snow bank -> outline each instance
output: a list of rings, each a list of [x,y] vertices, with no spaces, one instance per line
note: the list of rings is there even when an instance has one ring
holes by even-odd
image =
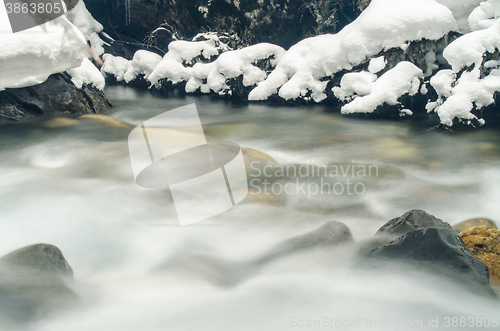
[[[361,71],[363,72],[351,73],[344,74],[341,80],[341,86],[332,88],[335,96],[342,101],[350,101],[356,96],[362,96],[370,94],[373,83],[377,80],[377,75],[371,72]]]
[[[104,64],[100,71],[106,75],[111,75],[115,77],[117,81],[125,81],[127,84],[142,74],[146,78],[152,73],[154,69],[161,61],[162,57],[154,53],[144,50],[139,50],[134,55],[132,60],[128,60],[122,57],[109,54],[104,54],[103,56]]]
[[[285,52],[282,47],[266,43],[261,43],[238,50],[229,51],[220,55],[216,61],[206,64],[202,63],[198,63],[194,65],[191,72],[191,76],[186,85],[186,92],[194,92],[199,89],[202,93],[207,93],[211,90],[217,93],[226,93],[230,87],[226,84],[229,79],[236,78],[242,75],[244,86],[252,86],[263,80],[267,77],[267,73],[259,68],[255,64],[259,61],[269,59],[270,66],[273,67],[277,64]]]
[[[483,29],[488,28],[493,25],[495,21],[500,15],[500,0],[490,0],[483,2],[481,2],[479,6],[472,11],[468,18],[468,22],[472,31],[475,31]]]
[[[84,59],[80,67],[68,70],[67,72],[72,78],[71,80],[76,87],[81,88],[84,84],[88,85],[92,85],[98,89],[102,91],[105,85],[105,81],[103,76],[100,72],[88,59]]]
[[[261,61],[268,60],[271,67],[276,65],[282,57],[285,51],[282,47],[266,43],[262,43],[236,50],[232,50],[218,38],[216,34],[210,33],[196,36],[194,40],[204,37],[202,41],[174,41],[169,44],[168,51],[148,77],[151,84],[156,84],[162,79],[166,79],[174,84],[186,81],[186,92],[190,93],[200,90],[203,94],[212,91],[223,94],[229,93],[230,88],[226,83],[230,79],[243,75],[243,86],[252,86],[267,78],[267,73],[256,65]]]
[[[414,95],[417,93],[420,86],[420,79],[423,78],[423,71],[410,62],[402,61],[392,69],[386,72],[375,81],[376,75],[366,72],[357,73],[358,77],[351,79],[344,80],[344,77],[350,74],[346,74],[343,78],[341,84],[341,88],[334,88],[334,92],[336,96],[343,100],[347,100],[354,97],[352,101],[342,107],[341,114],[362,113],[372,113],[377,107],[386,103],[390,105],[397,105],[399,98],[405,94]],[[359,82],[364,80],[365,84]],[[354,94],[360,95],[355,97]],[[353,73],[349,75],[357,75]],[[404,114],[408,114],[407,110]]]
[[[357,19],[335,35],[323,35],[306,39],[291,47],[278,64],[274,71],[250,93],[249,100],[264,100],[276,92],[286,100],[305,96],[310,93],[315,101],[319,102],[326,98],[324,91],[327,83],[320,80],[344,69],[349,69],[381,51],[396,47],[403,47],[409,41],[420,40],[424,38],[434,40],[443,37],[446,33],[458,30],[457,25],[452,13],[447,7],[440,4],[434,0],[373,0]]]
[[[52,74],[62,72],[72,68],[78,67],[82,64],[82,60],[88,56],[86,40],[80,31],[63,16],[39,26],[13,34],[8,19],[3,0],[0,0],[0,49],[0,91],[6,88],[16,88],[34,85],[42,83]]]
[[[463,33],[467,33],[471,31],[468,21],[469,16],[472,11],[484,0],[436,0],[440,3],[447,7],[451,10],[456,21],[460,32]]]
[[[203,35],[206,40],[198,41],[186,41],[180,40],[171,42],[168,47],[168,51],[149,77],[149,81],[154,85],[161,79],[165,78],[176,84],[184,81],[188,81],[192,76],[192,71],[191,67],[198,62],[209,62],[214,60],[221,53],[230,49],[226,44],[222,43],[216,35],[212,33]],[[197,35],[194,39],[198,39],[202,35]]]
[[[455,72],[456,72],[465,67],[475,64],[480,65],[483,59],[483,53],[488,52],[493,53],[496,48],[500,47],[500,21],[497,20],[494,25],[486,29],[472,32],[462,36],[448,45],[442,54],[450,64]]]
[[[109,55],[103,55],[105,62],[102,72],[128,82],[143,74],[152,85],[161,84],[162,79],[177,84],[185,81],[185,92],[229,94],[233,91],[231,80],[241,77],[243,86],[253,88],[248,95],[248,100],[266,100],[275,94],[288,101],[299,98],[320,102],[328,98],[325,89],[335,74],[369,62],[366,71],[344,74],[339,86],[332,89],[335,96],[346,104],[342,108],[342,113],[370,113],[383,104],[396,105],[400,97],[406,94],[415,95],[419,90],[421,80],[425,77],[438,93],[438,100],[428,102],[427,110],[437,112],[443,124],[451,125],[456,117],[467,120],[475,118],[471,113],[471,109],[487,106],[493,102],[494,93],[500,90],[499,73],[499,61],[493,60],[483,64],[484,54],[500,49],[500,0],[373,0],[356,20],[334,35],[327,34],[305,39],[294,45],[287,51],[278,46],[264,43],[232,51],[215,33],[200,34],[191,41],[173,41],[163,58],[146,51],[137,52],[132,61]],[[442,55],[440,48],[421,49],[427,69],[425,73],[412,63],[403,61],[381,75],[386,70],[387,60],[381,53],[398,47],[405,51],[412,41],[440,39],[451,31],[466,33],[446,47]],[[434,72],[442,65],[446,65],[447,60],[453,69]],[[428,94],[428,85],[421,85],[420,93]],[[411,116],[412,111],[404,109],[400,113]],[[463,72],[466,66],[470,72]],[[88,28],[97,31],[98,27]]]
[[[442,98],[437,101],[437,106],[434,110],[439,116],[443,124],[451,126],[454,118],[469,121],[478,118],[471,113],[475,105],[478,109],[491,104],[494,102],[494,92],[500,91],[500,69],[493,69],[489,75],[483,79],[479,79],[479,70],[475,70],[463,73],[458,80],[456,85],[451,89],[451,95],[440,105]]]
[[[104,62],[103,66],[101,68],[101,72],[105,74],[114,76],[117,81],[123,81],[125,73],[130,70],[133,70],[130,61],[122,57],[118,56],[114,56],[110,54],[103,54],[102,58]]]
[[[75,7],[66,13],[68,20],[79,29],[87,40],[90,41],[91,46],[97,55],[102,55],[104,51],[103,45],[106,43],[99,37],[98,33],[103,32],[103,26],[97,21],[96,21],[88,11],[83,0],[79,0]]]
[[[139,50],[134,54],[133,58],[130,62],[130,65],[125,73],[123,78],[127,83],[133,80],[137,77],[143,75],[147,78],[152,73],[154,69],[161,61],[162,57],[157,54],[147,51],[143,50]]]
[[[441,71],[431,78],[431,84],[436,90],[439,96],[438,100],[427,105],[428,111],[435,111],[439,116],[443,124],[451,126],[454,119],[469,121],[477,117],[470,112],[475,108],[479,109],[494,103],[494,92],[500,92],[500,69],[492,69],[486,77],[481,77],[481,71],[483,67],[483,58],[486,52],[493,53],[500,48],[500,20],[497,19],[490,27],[472,32],[464,35],[448,45],[442,54],[452,66],[452,70]],[[495,67],[495,63],[489,62],[487,68]],[[465,67],[470,68],[462,72]],[[482,3],[481,8],[486,8]]]

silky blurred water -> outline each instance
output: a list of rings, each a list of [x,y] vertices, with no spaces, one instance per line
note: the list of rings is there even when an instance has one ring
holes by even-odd
[[[498,132],[482,130],[458,133],[432,131],[397,122],[354,119],[327,113],[327,106],[281,107],[257,104],[243,105],[205,97],[153,97],[147,92],[124,87],[108,87],[105,94],[115,105],[112,116],[135,126],[156,115],[187,104],[196,103],[208,140],[228,140],[265,153],[283,165],[370,165],[378,167],[377,176],[348,178],[364,186],[363,194],[260,194],[211,219],[186,227],[178,226],[175,208],[168,192],[141,188],[135,184],[128,155],[127,136],[131,129],[78,119],[75,125],[55,127],[46,119],[1,126],[0,134],[0,256],[29,244],[42,242],[58,245],[75,272],[75,282],[71,286],[82,298],[77,308],[54,314],[27,327],[33,330],[263,330],[320,329],[365,330],[447,329],[446,318],[499,318],[499,304],[487,298],[472,294],[461,284],[416,270],[401,272],[396,269],[363,270],[355,267],[358,251],[386,221],[414,208],[422,209],[452,224],[473,217],[500,218],[497,200],[500,193],[500,136]],[[283,240],[311,231],[332,220],[343,222],[351,229],[355,243],[307,250],[284,256],[257,268],[252,262]],[[281,184],[294,183],[295,178],[279,178]],[[334,180],[345,184],[346,177],[341,177]],[[304,182],[313,183],[317,179],[305,178]]]

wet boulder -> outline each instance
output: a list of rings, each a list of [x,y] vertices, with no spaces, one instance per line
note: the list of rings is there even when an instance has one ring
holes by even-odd
[[[29,119],[44,115],[65,114],[92,114],[105,113],[110,110],[111,105],[102,92],[92,86],[84,85],[81,90],[73,84],[70,76],[66,73],[52,75],[43,83],[37,85],[21,88],[0,91],[0,121],[17,121]]]
[[[492,295],[493,293],[489,285],[489,275],[488,268],[485,263],[471,253],[463,243],[456,231],[447,223],[421,210],[412,210],[397,218],[390,220],[379,229],[377,235],[383,235],[396,236],[396,238],[371,250],[367,255],[371,258],[376,258],[388,261],[404,261],[420,268],[425,268],[434,273],[455,279],[468,286],[475,291]]]
[[[415,230],[433,228],[438,228],[448,230],[453,230],[451,226],[447,223],[429,214],[422,210],[417,209],[407,212],[401,216],[390,220],[381,227],[377,231],[376,235],[389,235],[393,236],[395,235],[399,236]]]
[[[59,249],[55,246],[47,244],[36,244],[16,250],[0,259],[0,323],[15,323],[32,321],[49,313],[62,308],[75,301],[76,295],[66,284],[73,279],[73,271]]]

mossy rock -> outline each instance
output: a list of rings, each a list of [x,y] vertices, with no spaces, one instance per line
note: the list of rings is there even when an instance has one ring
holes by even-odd
[[[472,254],[480,259],[488,266],[490,278],[490,281],[500,286],[500,231],[494,228],[483,226],[470,228],[460,233],[460,236],[466,247],[468,247]]]

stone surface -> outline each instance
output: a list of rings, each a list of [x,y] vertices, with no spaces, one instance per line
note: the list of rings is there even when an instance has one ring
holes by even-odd
[[[65,73],[51,75],[44,83],[37,85],[23,88],[13,89],[8,89],[0,92],[0,121],[16,121],[28,119],[43,115],[56,114],[68,114],[99,113],[106,112],[110,109],[111,105],[102,92],[90,86],[85,86],[80,90],[72,83],[69,75]]]
[[[411,231],[422,229],[435,228],[439,228],[452,231],[452,227],[447,223],[429,214],[422,210],[412,210],[406,213],[399,217],[392,219],[386,223],[377,231],[376,235],[389,235],[393,236],[395,235],[399,236]]]
[[[463,244],[455,229],[441,220],[421,210],[412,210],[397,218],[390,220],[378,230],[377,235],[399,236],[396,239],[373,249],[366,255],[370,258],[376,258],[388,261],[400,260],[422,268],[426,268],[431,272],[446,276],[459,281],[474,291],[489,295],[494,295],[489,285],[489,278],[488,267],[478,258],[473,255]]]
[[[110,116],[99,114],[85,114],[78,117],[80,119],[88,122],[97,124],[102,125],[125,127],[129,128],[134,126],[130,124]]]
[[[241,147],[242,153],[244,158],[245,164],[248,168],[252,162],[258,162],[262,165],[277,165],[277,163],[272,157],[267,154],[257,150],[251,148],[245,147]]]
[[[339,245],[337,244],[352,242],[353,238],[350,230],[344,223],[333,221],[331,221],[326,223],[317,229],[305,234],[294,237],[283,242],[270,249],[265,255],[258,260],[258,264],[266,263],[277,258],[302,250],[328,246]]]
[[[469,219],[458,223],[452,226],[456,229],[460,231],[463,231],[470,228],[482,226],[486,226],[485,227],[497,229],[496,223],[493,220],[485,218],[475,218],[473,219]]]
[[[353,241],[350,229],[344,224],[339,222],[331,221],[308,233],[291,238],[282,242],[271,248],[260,257],[249,261],[221,259],[211,254],[191,254],[174,259],[160,266],[157,271],[170,274],[175,273],[181,273],[185,277],[200,277],[218,286],[227,287],[231,287],[235,286],[256,274],[269,263],[281,258],[287,257],[295,253],[310,249],[332,246],[344,243],[349,243]]]
[[[475,256],[482,260],[488,267],[490,276],[490,280],[500,286],[500,231],[494,228],[483,226],[479,226],[467,229],[459,234],[464,243],[472,253]]]
[[[45,316],[52,311],[63,309],[76,300],[76,294],[65,283],[73,278],[73,271],[59,249],[53,245],[43,244],[36,244],[19,249],[0,259],[0,322],[10,323],[18,323],[27,322]]]

